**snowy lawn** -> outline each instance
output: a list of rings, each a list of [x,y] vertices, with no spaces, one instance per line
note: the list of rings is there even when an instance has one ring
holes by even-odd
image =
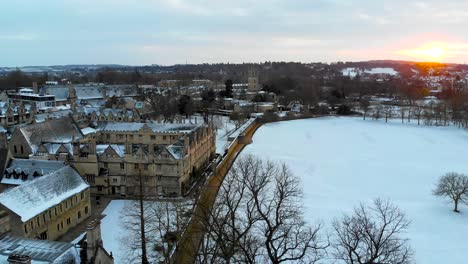
[[[125,219],[128,219],[128,215],[124,211],[134,208],[137,204],[131,200],[112,200],[103,212],[107,216],[102,219],[101,226],[101,234],[104,246],[104,247],[108,252],[112,252],[116,264],[126,264],[139,263],[137,259],[133,261],[128,246],[132,237],[135,233],[127,230],[124,224]],[[149,234],[156,234],[154,228],[158,224],[153,221],[148,220],[147,224],[145,225]],[[189,201],[183,202],[182,201],[184,208],[189,211],[194,202]],[[156,254],[151,247],[151,242],[148,242],[149,246],[148,247],[149,254],[153,256]],[[149,203],[162,205],[164,202],[153,201]],[[81,234],[75,241],[78,241],[85,234]],[[139,210],[136,207],[135,210]],[[147,240],[150,240],[149,236]],[[181,220],[182,221],[188,221],[186,220]]]
[[[389,122],[368,120],[364,121],[359,118],[323,118],[275,123],[262,126],[256,133],[253,139],[254,143],[246,148],[244,154],[255,154],[261,157],[285,162],[290,166],[294,173],[302,178],[305,193],[306,219],[313,221],[322,221],[328,230],[332,219],[350,211],[361,202],[370,203],[375,197],[388,198],[405,212],[411,221],[408,233],[417,263],[429,264],[452,263],[465,263],[468,250],[468,206],[460,206],[461,214],[453,213],[450,201],[433,196],[432,191],[438,178],[445,173],[453,171],[468,174],[468,134],[463,130],[452,127],[428,127],[411,124],[401,124],[399,120]]]

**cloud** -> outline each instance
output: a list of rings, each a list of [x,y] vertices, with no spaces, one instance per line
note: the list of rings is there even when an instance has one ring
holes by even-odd
[[[34,34],[28,33],[19,33],[15,34],[0,34],[0,40],[13,41],[30,41],[38,39],[36,38],[38,37]]]

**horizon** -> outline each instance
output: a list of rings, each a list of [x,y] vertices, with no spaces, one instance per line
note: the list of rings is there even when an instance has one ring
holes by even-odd
[[[58,65],[81,64],[163,65],[215,63],[228,62],[237,64],[248,61],[274,61],[325,62],[383,60],[429,61],[464,64],[468,59],[468,36],[464,29],[468,22],[468,14],[462,11],[468,8],[468,3],[460,0],[452,0],[441,3],[434,0],[419,1],[408,3],[402,0],[382,3],[366,0],[361,0],[351,3],[341,0],[323,0],[315,1],[297,0],[289,2],[260,0],[255,2],[244,0],[233,2],[206,0],[144,0],[137,3],[129,0],[105,0],[101,1],[83,0],[60,1],[54,0],[41,1],[24,0],[2,3],[3,14],[0,18],[0,25],[9,25],[0,28],[0,56],[5,67],[22,67],[18,65]]]
[[[30,65],[8,66],[0,66],[0,68],[14,68],[41,67],[55,67],[78,66],[89,66],[104,67],[108,66],[125,67],[149,67],[153,66],[166,67],[179,66],[202,65],[231,64],[235,64],[239,65],[244,64],[253,64],[260,65],[266,63],[290,63],[311,64],[315,64],[319,63],[331,65],[331,64],[344,63],[388,63],[427,64],[457,65],[467,65],[467,63],[444,62],[428,61],[420,61],[400,60],[383,59],[379,60],[371,60],[349,61],[334,61],[330,62],[314,61],[310,62],[292,61],[272,61],[250,62],[242,62],[238,63],[228,62],[222,62],[208,63],[204,62],[198,63],[190,63],[168,64],[130,64],[108,63],[100,63],[96,64],[86,63],[53,64],[47,65]]]

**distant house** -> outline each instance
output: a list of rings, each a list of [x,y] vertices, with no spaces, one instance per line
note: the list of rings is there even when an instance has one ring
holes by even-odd
[[[8,163],[1,176],[1,186],[0,190],[5,190],[5,189],[17,186],[35,179],[44,175],[46,175],[66,166],[64,162],[60,161],[49,161],[29,159],[11,159]]]
[[[33,238],[45,240],[54,240],[66,233],[71,228],[85,220],[91,214],[89,186],[73,168],[66,166],[53,172],[10,189],[0,194],[0,210],[5,210],[8,214],[10,219],[11,235],[28,238]]]
[[[62,117],[64,118],[51,119],[44,122],[18,127],[17,126],[13,132],[9,147],[12,154],[15,158],[29,158],[30,155],[45,156],[43,159],[64,160],[72,154],[72,149],[71,144],[73,140],[83,137],[80,129],[73,121],[70,117]]]

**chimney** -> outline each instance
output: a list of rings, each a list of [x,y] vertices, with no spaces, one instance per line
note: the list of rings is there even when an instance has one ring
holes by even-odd
[[[9,264],[31,264],[31,258],[29,256],[23,255],[13,254],[9,256],[7,260]]]
[[[103,245],[102,239],[101,236],[100,219],[95,219],[89,223],[86,227],[87,252],[87,258],[89,263],[94,257],[95,252],[98,247]]]
[[[38,86],[37,82],[33,82],[32,85],[33,92],[34,94],[38,94],[39,90],[38,91]]]

